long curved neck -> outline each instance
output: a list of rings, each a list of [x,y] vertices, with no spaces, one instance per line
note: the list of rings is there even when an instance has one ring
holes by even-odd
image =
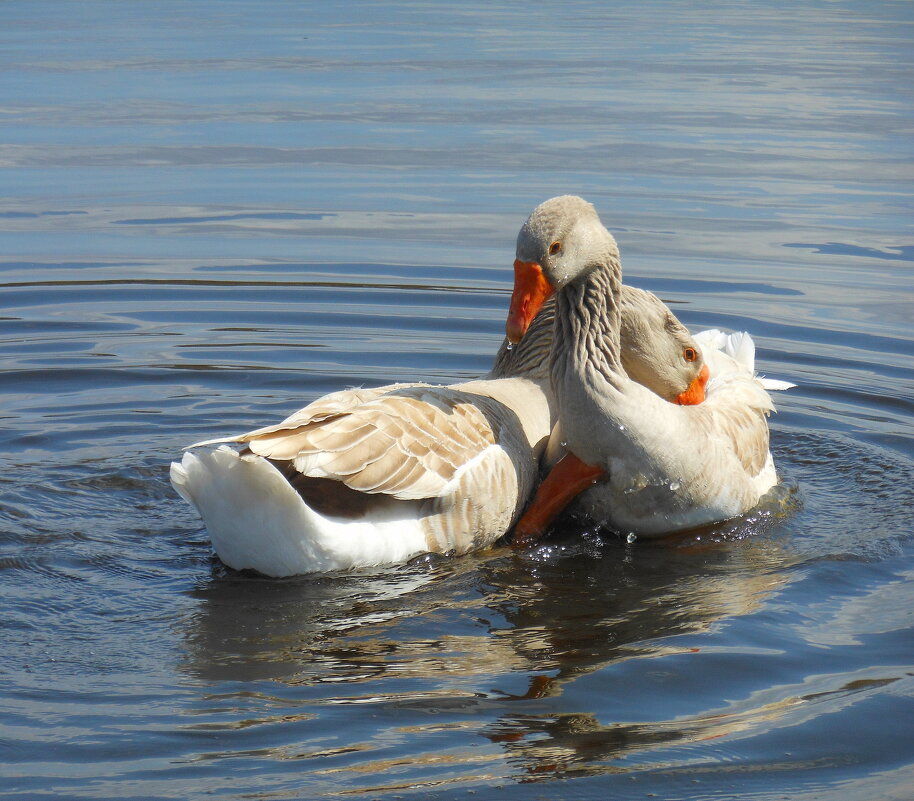
[[[586,376],[591,370],[616,387],[627,380],[621,363],[620,346],[621,311],[620,307],[621,275],[616,265],[611,262],[592,270],[560,290],[556,299],[556,317],[552,364],[552,379],[557,389],[569,375]]]
[[[489,378],[522,377],[537,381],[547,380],[549,376],[549,367],[553,338],[553,324],[555,313],[554,299],[550,298],[533,320],[528,331],[519,344],[511,346],[507,340],[503,342],[496,356]]]

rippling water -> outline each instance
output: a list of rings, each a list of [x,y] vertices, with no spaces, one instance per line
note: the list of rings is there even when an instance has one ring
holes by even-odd
[[[2,414],[0,492],[0,798],[315,798],[598,798],[908,799],[914,776],[912,487],[914,483],[913,7],[907,2],[690,3],[271,4],[203,3],[7,3],[0,7],[0,282]],[[406,566],[280,581],[234,573],[214,561],[201,522],[168,486],[167,465],[186,443],[271,422],[333,388],[414,379],[453,381],[484,373],[501,338],[516,230],[535,203],[565,191],[590,198],[621,244],[626,280],[659,293],[691,328],[748,329],[756,338],[760,371],[799,384],[778,397],[772,444],[788,500],[700,536],[634,545],[573,528],[527,554],[498,549],[464,558],[421,558]]]

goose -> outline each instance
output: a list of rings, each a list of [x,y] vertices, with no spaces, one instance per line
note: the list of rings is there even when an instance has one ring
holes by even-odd
[[[564,452],[538,489],[534,501],[514,529],[513,542],[519,546],[535,542],[549,522],[581,492],[580,508],[592,519],[629,534],[651,538],[731,518],[749,511],[778,480],[769,445],[767,417],[774,407],[764,383],[756,378],[746,355],[738,355],[741,344],[748,348],[752,339],[730,342],[735,353],[728,355],[720,332],[708,332],[704,348],[713,358],[713,377],[704,385],[705,399],[699,404],[669,404],[629,377],[620,349],[622,276],[618,246],[591,204],[576,196],[559,196],[537,206],[523,225],[517,239],[514,291],[505,329],[510,342],[520,343],[542,300],[555,296],[555,330],[550,361],[551,380],[558,411],[557,431]]]
[[[491,545],[512,527],[538,482],[539,461],[557,417],[548,373],[553,329],[553,303],[549,301],[531,321],[526,338],[515,346],[504,340],[489,375],[479,380],[445,386],[395,384],[373,389],[350,389],[325,395],[277,424],[244,434],[195,443],[170,470],[171,482],[179,494],[200,512],[220,561],[235,569],[249,569],[273,577],[399,563],[425,552],[461,554]],[[621,292],[624,351],[627,368],[665,403],[701,403],[709,376],[700,349],[687,330],[653,293],[627,286]]]

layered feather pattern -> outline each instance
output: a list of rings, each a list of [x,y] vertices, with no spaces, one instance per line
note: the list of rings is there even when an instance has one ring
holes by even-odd
[[[749,511],[778,480],[769,450],[767,416],[775,408],[762,382],[754,376],[755,348],[750,336],[708,332],[703,350],[711,374],[703,404],[686,406],[669,404],[634,381],[621,367],[621,322],[618,311],[621,271],[616,242],[603,226],[591,205],[577,197],[565,196],[548,201],[535,209],[518,238],[517,257],[520,262],[537,264],[556,291],[557,334],[550,362],[560,419],[558,427],[563,445],[582,464],[605,471],[602,482],[583,491],[577,506],[597,521],[639,536],[657,536],[729,518]],[[522,539],[535,535],[544,515],[537,510],[547,507],[538,497],[519,527]],[[559,488],[563,479],[555,478],[547,486]]]

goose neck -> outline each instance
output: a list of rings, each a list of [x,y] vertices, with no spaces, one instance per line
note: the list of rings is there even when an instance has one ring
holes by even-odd
[[[620,305],[621,275],[611,265],[594,269],[562,288],[556,298],[556,330],[553,344],[552,367],[553,380],[562,383],[569,369],[579,376],[593,371],[615,386],[626,378],[620,357],[620,337],[621,315]]]
[[[506,339],[497,353],[492,369],[489,374],[490,378],[522,377],[537,381],[548,380],[553,334],[555,306],[551,297],[533,320],[526,334],[518,345],[510,345]]]

